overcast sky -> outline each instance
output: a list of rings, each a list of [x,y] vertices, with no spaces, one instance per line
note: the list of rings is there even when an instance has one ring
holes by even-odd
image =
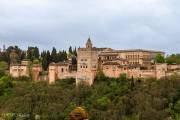
[[[7,45],[17,45],[24,49],[28,46],[37,46],[43,49],[50,49],[54,46],[58,49],[67,49],[70,45],[79,47],[84,45],[89,36],[90,35],[95,47],[110,47],[116,49],[129,49],[138,48],[160,50],[170,53],[180,53],[180,0],[0,0],[0,47],[2,48],[3,44]]]

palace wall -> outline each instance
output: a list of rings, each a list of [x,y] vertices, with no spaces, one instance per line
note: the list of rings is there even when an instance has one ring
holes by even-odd
[[[12,64],[10,65],[9,74],[13,77],[17,78],[18,77],[26,76],[29,77],[31,76],[34,81],[36,81],[40,80],[39,75],[40,77],[40,72],[42,72],[42,66],[38,64],[34,64],[31,68],[30,66],[30,62],[28,61],[21,61],[21,64]]]
[[[77,72],[75,71],[70,70],[70,64],[68,63],[51,63],[49,66],[48,72],[48,76],[49,82],[50,84],[54,84],[56,80],[60,79],[71,78],[76,78],[76,76]]]
[[[77,54],[77,72],[74,68],[70,62],[51,63],[49,66],[48,70],[48,74],[46,73],[45,75],[39,74],[43,71],[42,66],[38,65],[33,65],[30,72],[29,66],[29,62],[27,61],[22,61],[21,64],[16,64],[10,65],[10,72],[9,72],[12,77],[29,76],[32,72],[32,76],[33,80],[38,81],[42,80],[47,81],[51,84],[55,83],[55,81],[59,79],[72,78],[76,78],[76,83],[77,85],[83,82],[89,85],[92,85],[96,76],[98,70],[102,71],[105,75],[109,77],[116,78],[120,76],[120,74],[127,74],[127,77],[131,78],[132,76],[135,78],[147,78],[151,77],[159,79],[163,77],[171,75],[175,73],[180,73],[180,65],[155,64],[154,63],[153,61],[156,55],[159,54],[164,55],[164,52],[158,51],[154,51],[138,49],[134,50],[115,50],[108,48],[97,48],[92,45],[90,38],[89,38],[86,44],[86,47],[83,48],[79,48]]]
[[[27,66],[21,65],[10,65],[10,75],[13,77],[28,76],[29,76],[29,70]]]
[[[103,70],[102,70],[105,75],[109,77],[113,77],[116,78],[120,76],[120,74],[124,74],[123,73],[127,74],[127,77],[131,78],[133,76],[135,78],[151,78],[151,77],[159,79],[165,77],[165,76],[169,76],[175,73],[175,71],[168,71],[168,65],[166,64],[156,64],[154,69],[142,70],[139,69],[141,68],[135,68],[131,69],[127,68],[123,68],[118,65],[105,65],[103,66]],[[174,67],[172,68],[177,68],[177,66],[171,66],[171,68]],[[176,71],[178,73],[180,73],[180,72]]]
[[[32,80],[37,81],[39,81],[44,80],[40,78],[40,74],[43,70],[42,71],[42,66],[40,65],[33,65],[32,70]]]

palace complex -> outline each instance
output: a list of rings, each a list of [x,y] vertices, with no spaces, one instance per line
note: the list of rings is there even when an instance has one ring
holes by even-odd
[[[24,76],[28,76],[32,75],[34,80],[41,80],[42,78],[46,80],[51,84],[55,83],[55,81],[59,79],[70,78],[75,78],[76,80],[76,84],[78,84],[82,82],[87,84],[92,85],[96,76],[97,72],[103,72],[106,76],[111,77],[117,78],[118,77],[122,74],[126,74],[128,76],[126,77],[142,78],[146,78],[151,77],[159,79],[163,77],[168,76],[180,70],[180,65],[167,65],[166,63],[160,64],[156,64],[154,60],[157,54],[161,54],[164,57],[165,53],[161,51],[147,50],[140,49],[120,50],[116,50],[109,48],[99,48],[93,47],[92,41],[89,38],[86,43],[86,44],[84,48],[80,48],[78,49],[77,58],[77,65],[75,66],[69,61],[62,62],[58,63],[51,63],[49,66],[48,73],[47,77],[43,77],[39,74],[43,71],[41,65],[32,65],[30,69],[27,61],[22,61],[21,64],[11,64],[10,69],[10,75],[14,77]]]

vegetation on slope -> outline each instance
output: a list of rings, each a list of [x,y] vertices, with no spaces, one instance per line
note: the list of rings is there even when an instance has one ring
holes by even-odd
[[[103,74],[99,74],[96,79],[94,85],[90,87],[82,85],[76,88],[74,79],[70,79],[60,80],[54,85],[49,85],[45,82],[33,82],[28,78],[23,77],[23,78],[14,79],[7,76],[1,74],[0,81],[0,88],[1,92],[0,97],[0,112],[1,118],[6,118],[6,120],[31,120],[40,118],[42,120],[67,120],[71,111],[80,106],[87,110],[90,120],[165,120],[169,118],[176,120],[180,120],[180,77],[176,75],[169,78],[163,79],[158,81],[153,79],[143,80],[134,80],[133,78],[129,80],[123,75],[116,79],[110,78],[105,77]]]

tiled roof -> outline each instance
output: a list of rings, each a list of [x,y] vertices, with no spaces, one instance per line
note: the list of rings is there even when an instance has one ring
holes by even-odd
[[[161,51],[152,50],[138,49],[129,49],[127,50],[115,50],[118,52],[148,52],[161,53],[165,53]]]
[[[106,62],[102,65],[121,65],[117,62],[112,62],[108,61],[110,62]]]
[[[54,66],[58,65],[63,66],[68,66],[69,64],[69,62],[60,62],[56,63],[52,62],[54,63],[50,63],[50,66]]]
[[[157,53],[161,53],[165,54],[165,52],[153,50],[137,49],[128,49],[126,50],[118,50],[106,51],[102,51],[101,55],[102,54],[115,54],[116,53],[117,54],[123,52],[150,52]]]
[[[93,51],[103,51],[107,50],[108,51],[112,51],[112,49],[110,48],[98,48],[94,47],[90,49]],[[86,48],[78,48],[78,50],[83,50],[81,51],[89,50]]]

